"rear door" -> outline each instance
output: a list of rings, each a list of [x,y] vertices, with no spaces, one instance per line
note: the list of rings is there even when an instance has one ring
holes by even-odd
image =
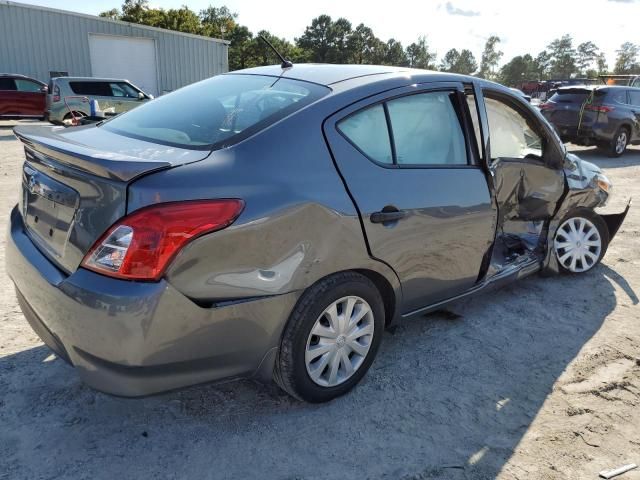
[[[356,103],[325,121],[325,131],[338,168],[359,210],[371,255],[391,266],[397,274],[402,284],[405,313],[466,291],[477,282],[483,258],[494,240],[496,214],[484,172],[479,164],[477,149],[462,92],[462,83],[437,83],[400,89]]]

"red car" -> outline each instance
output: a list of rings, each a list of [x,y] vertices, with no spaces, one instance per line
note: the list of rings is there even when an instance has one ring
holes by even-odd
[[[14,74],[0,74],[0,119],[11,119],[34,118],[43,119],[45,115],[46,100],[47,88],[46,84],[34,79],[22,75]]]

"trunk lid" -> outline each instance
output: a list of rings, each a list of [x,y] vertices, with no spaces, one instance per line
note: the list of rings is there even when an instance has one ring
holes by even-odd
[[[94,126],[72,128],[31,126],[21,126],[14,129],[16,136],[24,143],[26,159],[22,171],[22,193],[19,207],[27,233],[38,248],[63,271],[70,273],[77,269],[84,256],[97,239],[116,221],[126,214],[128,185],[137,178],[152,172],[202,160],[208,156],[210,152],[183,149],[155,144],[122,136]]]
[[[550,100],[553,105],[553,109],[548,112],[547,118],[558,127],[571,127],[575,128],[578,126],[580,113],[583,104],[588,98],[592,90],[585,88],[564,88],[557,91]]]

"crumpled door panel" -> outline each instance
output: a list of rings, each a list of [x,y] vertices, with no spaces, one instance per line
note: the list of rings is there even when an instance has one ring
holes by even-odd
[[[497,159],[492,164],[490,168],[494,181],[499,212],[498,225],[502,226],[506,220],[514,220],[535,221],[549,219],[557,209],[558,202],[565,191],[565,178],[562,170],[554,170],[534,160],[528,159]]]

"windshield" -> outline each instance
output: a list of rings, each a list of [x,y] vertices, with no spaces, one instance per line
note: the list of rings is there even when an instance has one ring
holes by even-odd
[[[329,89],[320,85],[277,77],[234,74],[217,76],[186,87],[154,100],[104,123],[101,127],[122,135],[162,144],[184,148],[208,150],[230,145],[263,129],[289,114],[307,105],[328,93]]]

